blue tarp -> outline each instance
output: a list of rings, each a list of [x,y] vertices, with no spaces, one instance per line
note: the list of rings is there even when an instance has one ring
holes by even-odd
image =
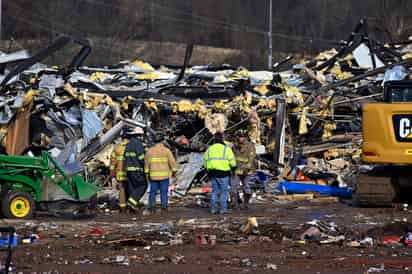
[[[291,182],[283,181],[278,184],[278,190],[282,192],[285,190],[289,194],[297,194],[314,193],[318,193],[323,196],[333,196],[348,199],[352,198],[352,189],[348,188],[342,188],[330,186],[325,186],[313,184],[309,184],[298,182]]]

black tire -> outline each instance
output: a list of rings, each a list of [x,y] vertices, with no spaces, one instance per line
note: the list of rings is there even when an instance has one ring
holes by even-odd
[[[6,218],[19,219],[24,219],[31,218],[35,211],[35,202],[33,198],[29,193],[21,191],[17,191],[9,190],[2,198],[2,212]],[[14,206],[14,210],[12,209]]]

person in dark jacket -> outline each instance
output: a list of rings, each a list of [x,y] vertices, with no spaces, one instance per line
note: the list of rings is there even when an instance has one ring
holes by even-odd
[[[139,137],[143,136],[144,132],[142,128],[138,127],[128,133],[129,141],[126,146],[125,153],[125,168],[127,179],[126,191],[127,193],[127,206],[137,211],[139,205],[139,201],[145,193],[148,185],[145,177],[144,170],[144,162],[145,150],[141,140],[140,141]]]

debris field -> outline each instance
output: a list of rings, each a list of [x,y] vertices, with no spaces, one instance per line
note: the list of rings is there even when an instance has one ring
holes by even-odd
[[[275,64],[272,71],[254,71],[225,64],[190,65],[194,45],[187,45],[186,54],[181,66],[158,65],[138,59],[97,67],[82,65],[93,48],[88,40],[65,36],[58,37],[51,45],[32,54],[25,51],[0,54],[0,137],[2,154],[13,155],[39,156],[46,150],[68,174],[84,173],[88,180],[100,188],[95,211],[86,216],[67,216],[57,211],[52,215],[39,212],[33,220],[3,220],[4,226],[14,226],[18,243],[13,249],[11,269],[17,273],[229,273],[354,273],[409,273],[412,267],[412,235],[411,212],[406,203],[386,208],[359,208],[353,198],[356,188],[356,176],[371,167],[362,163],[362,104],[383,101],[383,85],[387,81],[412,79],[412,39],[395,43],[376,41],[369,36],[365,21],[361,20],[348,38],[336,47],[304,60],[298,60],[291,56]],[[109,174],[110,156],[123,131],[136,127],[144,128],[144,146],[152,147],[158,134],[164,136],[178,163],[177,177],[170,184],[170,213],[149,216],[119,214],[117,206],[118,192],[112,185]],[[247,211],[236,211],[226,216],[209,215],[210,186],[203,164],[203,155],[215,132],[223,132],[230,142],[239,130],[247,130],[250,139],[256,146],[258,167],[254,180],[251,208]],[[49,66],[42,61],[71,43],[78,45],[81,49],[66,66]],[[148,199],[146,194],[141,201],[146,204]]]

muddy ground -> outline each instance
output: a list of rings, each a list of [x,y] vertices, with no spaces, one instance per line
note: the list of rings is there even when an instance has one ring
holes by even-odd
[[[30,273],[217,273],[362,273],[377,271],[384,273],[412,273],[412,248],[397,244],[393,245],[382,245],[383,236],[401,236],[411,226],[406,222],[412,219],[412,211],[404,211],[397,208],[359,208],[346,203],[326,203],[319,204],[308,201],[303,202],[254,204],[248,211],[236,211],[229,215],[210,215],[205,208],[173,206],[167,214],[144,217],[103,211],[91,218],[76,220],[58,219],[51,217],[40,216],[33,220],[24,221],[2,220],[2,226],[13,225],[21,238],[35,232],[40,238],[36,243],[21,244],[14,250],[13,263],[16,268],[15,272]],[[300,234],[309,226],[304,223],[314,220],[320,220],[326,223],[335,222],[338,231],[331,234],[345,236],[345,241],[331,244],[321,244],[317,241],[299,241]],[[238,231],[251,215],[257,217],[259,234],[242,233]],[[216,245],[200,245],[196,240],[199,234],[216,235]],[[368,236],[373,237],[373,244],[360,247],[347,247],[349,240],[361,240]]]

